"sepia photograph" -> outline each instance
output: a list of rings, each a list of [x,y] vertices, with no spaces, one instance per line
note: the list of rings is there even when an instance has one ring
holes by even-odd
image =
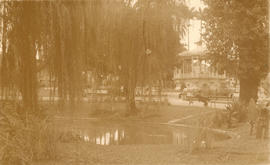
[[[270,0],[0,0],[0,165],[270,165],[270,9]]]

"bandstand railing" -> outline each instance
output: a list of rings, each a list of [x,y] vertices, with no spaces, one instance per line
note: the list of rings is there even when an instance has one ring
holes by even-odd
[[[206,78],[212,79],[210,78],[221,79],[225,79],[226,77],[226,75],[224,74],[220,75],[222,74],[211,73],[207,73],[201,74],[203,73],[197,74],[199,73],[195,74],[197,73],[178,73],[180,74],[175,74],[174,77],[174,79],[188,79],[199,78],[208,79]]]

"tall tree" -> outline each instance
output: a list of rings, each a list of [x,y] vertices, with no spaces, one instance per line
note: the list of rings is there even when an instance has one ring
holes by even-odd
[[[105,5],[106,9],[104,22],[105,34],[103,35],[104,39],[103,43],[105,52],[101,53],[105,56],[111,57],[111,69],[119,75],[127,90],[128,109],[130,113],[136,113],[135,98],[135,89],[139,81],[147,80],[149,82],[160,79],[164,73],[166,71],[172,67],[177,51],[180,46],[179,40],[181,35],[184,31],[184,20],[191,15],[187,7],[181,3],[173,0],[168,1],[154,0],[140,0],[135,2],[133,1],[126,1],[110,2]],[[110,18],[106,17],[107,13]]]
[[[244,0],[231,0],[227,1],[223,0],[219,1],[211,0],[203,0],[207,6],[203,13],[204,26],[205,30],[204,37],[210,58],[212,62],[212,65],[217,66],[221,70],[226,70],[228,74],[235,75],[240,81],[240,101],[247,102],[252,98],[257,100],[258,96],[257,97],[258,87],[261,79],[265,77],[267,72],[268,40],[268,34],[267,30],[268,26],[267,21],[267,1],[263,0],[254,0],[248,2]]]
[[[2,36],[3,36],[2,41],[3,48],[2,54],[3,58],[1,67],[2,79],[8,84],[10,83],[15,85],[20,92],[22,97],[23,105],[26,109],[31,110],[35,109],[37,105],[37,93],[36,54],[38,47],[38,42],[37,42],[40,38],[40,26],[41,21],[39,18],[41,17],[40,12],[40,4],[36,3],[26,2],[20,2],[6,1],[1,3],[3,10],[2,14],[3,26],[4,26]],[[33,14],[36,17],[32,17]]]
[[[72,101],[77,99],[80,95],[82,90],[82,73],[90,69],[99,75],[114,75],[119,76],[122,82],[127,89],[128,110],[132,113],[136,113],[135,100],[135,88],[143,72],[150,81],[159,78],[164,72],[173,62],[178,50],[180,37],[184,30],[183,25],[184,19],[189,15],[189,11],[187,7],[175,0],[164,1],[162,0],[143,0],[135,1],[117,0],[113,1],[109,0],[92,0],[90,1],[45,1],[33,2],[8,1],[1,2],[5,9],[2,15],[5,20],[5,26],[2,37],[2,46],[8,48],[2,53],[4,55],[1,66],[2,73],[7,77],[5,85],[12,81],[20,92],[22,96],[25,106],[35,110],[37,102],[37,73],[44,69],[56,80],[56,87],[58,87],[59,96],[63,100],[68,99]],[[39,52],[42,60],[37,61],[37,52]],[[16,75],[12,78],[8,77],[9,73]],[[19,81],[15,80],[19,77]]]

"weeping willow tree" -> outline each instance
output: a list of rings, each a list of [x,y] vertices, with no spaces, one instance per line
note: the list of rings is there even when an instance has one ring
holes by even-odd
[[[2,10],[2,24],[3,28],[2,35],[2,49],[1,72],[1,80],[2,90],[11,88],[20,92],[22,98],[23,106],[31,111],[37,107],[37,77],[36,52],[39,45],[38,41],[40,40],[40,28],[41,20],[37,19],[41,16],[40,7],[41,7],[38,3],[22,2],[1,2]],[[33,17],[31,16],[36,15]]]
[[[111,63],[113,63],[111,69],[120,76],[120,78],[127,90],[128,111],[132,114],[136,114],[137,112],[135,104],[135,89],[138,83],[142,83],[144,81],[150,82],[154,80],[160,80],[168,70],[172,68],[178,50],[180,46],[179,41],[184,32],[185,28],[184,23],[186,18],[191,17],[191,13],[186,6],[173,0],[166,1],[156,0],[139,1],[133,2],[135,1],[116,2],[108,1],[105,5],[106,13],[104,23],[105,32],[103,36],[104,38],[103,44],[104,46],[102,54],[109,57]]]
[[[162,86],[163,80],[167,80],[171,76],[173,67],[176,59],[176,55],[181,47],[179,41],[185,32],[186,29],[185,24],[186,19],[190,18],[192,14],[185,5],[179,4],[175,1],[139,1],[137,5],[138,7],[141,6],[139,11],[142,15],[143,41],[145,51],[144,56],[142,56],[141,62],[142,64],[139,70],[139,82],[143,87],[146,83],[149,87],[150,99],[152,94],[152,86],[158,83],[159,86]]]
[[[171,68],[179,46],[179,41],[184,31],[184,20],[190,16],[188,8],[182,4],[174,0],[162,1],[164,0],[143,0],[133,1],[117,0],[113,1],[107,0],[93,0],[89,1],[42,1],[38,2],[28,1],[8,1],[1,2],[2,12],[2,43],[1,66],[1,90],[14,89],[20,93],[24,107],[33,110],[38,106],[38,91],[37,74],[43,71],[47,72],[54,81],[60,98],[60,104],[67,100],[72,103],[80,98],[83,89],[82,82],[82,73],[89,70],[93,71],[98,75],[111,75],[120,77],[121,83],[126,87],[127,91],[128,111],[132,113],[136,113],[135,99],[135,88],[138,83],[147,79],[148,82],[161,78],[167,70]]]
[[[51,40],[53,43],[51,47],[50,52],[48,55],[51,62],[49,66],[49,70],[53,77],[55,77],[57,81],[58,93],[62,101],[69,99],[69,100],[74,101],[76,97],[80,94],[81,90],[80,86],[81,80],[81,74],[84,66],[82,62],[83,60],[85,49],[84,43],[84,29],[80,27],[84,27],[84,14],[82,9],[82,5],[75,5],[70,2],[62,3],[54,4],[53,9],[51,23],[51,29],[49,32],[49,36],[51,36]]]
[[[18,90],[21,96],[23,105],[26,109],[33,109],[37,108],[38,91],[37,76],[38,71],[46,70],[56,81],[59,95],[62,100],[69,100],[74,101],[81,91],[81,74],[86,65],[85,58],[90,59],[91,54],[87,45],[90,41],[96,42],[92,35],[86,28],[93,29],[94,23],[89,17],[93,15],[87,10],[90,8],[90,12],[95,11],[92,6],[96,4],[96,1],[82,2],[66,2],[62,1],[54,2],[28,2],[8,1],[6,2],[1,2],[2,12],[2,23],[3,27],[2,36],[1,71],[1,87],[2,91],[6,91],[13,87]],[[38,64],[37,55],[38,51],[41,59]],[[10,94],[6,92],[2,92],[3,97],[5,95],[9,96]]]

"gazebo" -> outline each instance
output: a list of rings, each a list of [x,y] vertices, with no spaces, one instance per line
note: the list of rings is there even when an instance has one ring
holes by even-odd
[[[221,88],[226,88],[226,74],[225,72],[221,74],[215,69],[214,68],[210,66],[210,63],[205,52],[206,51],[201,48],[197,49],[183,52],[179,54],[176,65],[174,70],[174,74],[173,79],[175,83],[176,87],[176,89],[180,89],[183,83],[189,90],[196,89],[209,89],[217,91]]]

